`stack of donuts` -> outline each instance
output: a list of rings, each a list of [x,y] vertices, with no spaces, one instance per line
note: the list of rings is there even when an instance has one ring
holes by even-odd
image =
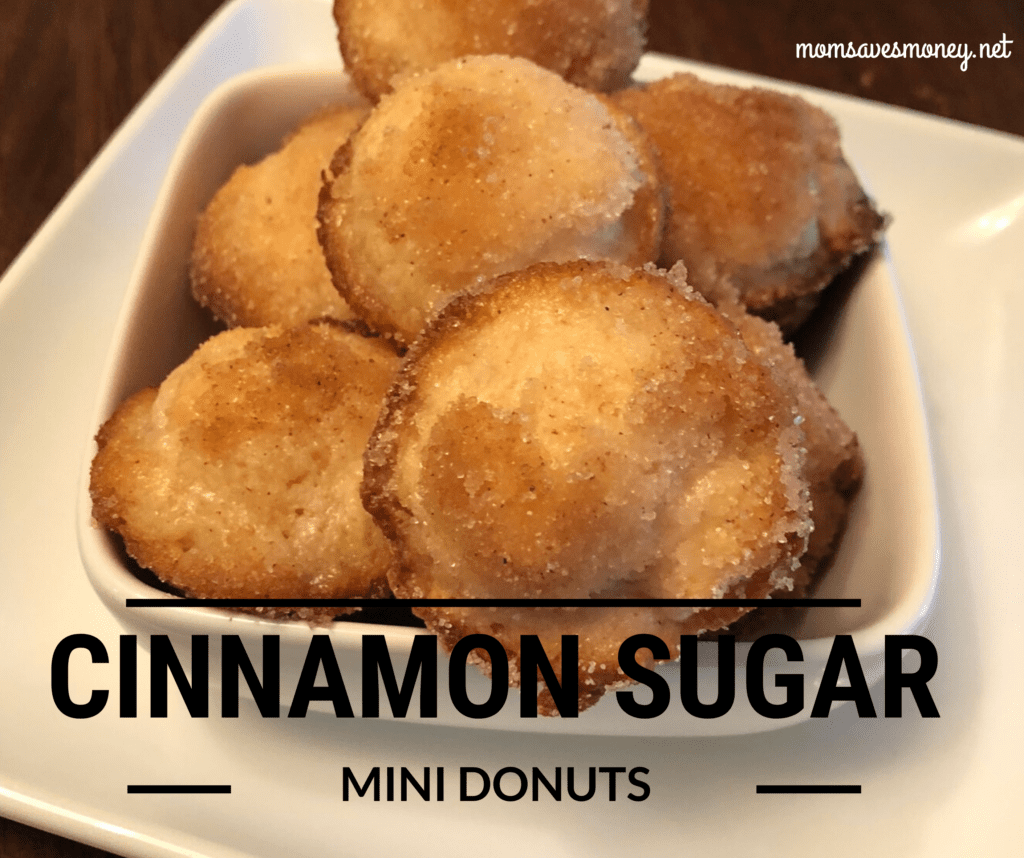
[[[361,101],[326,107],[302,123],[268,158],[237,170],[198,217],[190,271],[192,294],[225,325],[159,386],[130,397],[101,428],[90,480],[95,520],[121,537],[129,554],[181,594],[257,599],[431,598],[756,598],[807,594],[835,551],[864,468],[856,436],[821,394],[789,343],[835,276],[876,243],[885,224],[846,163],[833,119],[803,100],[768,90],[716,85],[684,73],[642,86],[630,80],[645,45],[645,0],[471,0],[463,2],[336,0],[334,12],[341,54]],[[578,635],[582,708],[625,680],[615,658],[620,641],[637,632],[660,636],[675,655],[680,635],[713,633],[737,623],[749,608],[608,607],[569,610],[532,607],[414,608],[446,649],[476,631],[495,636],[507,650],[516,685],[521,635],[538,635],[557,670],[562,634]],[[271,608],[263,613],[284,620],[331,621],[338,608]]]

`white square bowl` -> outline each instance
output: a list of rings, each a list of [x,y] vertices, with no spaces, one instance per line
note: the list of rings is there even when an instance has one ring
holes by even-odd
[[[764,685],[771,690],[775,673],[802,673],[805,692],[804,710],[788,719],[769,719],[755,713],[741,692],[727,715],[707,721],[688,715],[678,702],[679,665],[660,666],[673,691],[673,705],[660,717],[640,721],[623,713],[611,693],[577,718],[520,718],[514,691],[502,711],[490,719],[476,720],[460,714],[446,698],[447,673],[443,656],[439,665],[439,712],[432,724],[574,734],[694,736],[751,733],[779,728],[806,719],[835,635],[851,635],[869,685],[883,676],[885,637],[920,632],[930,610],[936,586],[939,552],[938,516],[929,444],[915,360],[890,264],[884,249],[866,262],[847,295],[828,320],[828,339],[815,355],[812,373],[830,400],[858,434],[867,464],[865,483],[853,506],[849,527],[833,565],[814,595],[823,598],[861,599],[861,607],[812,609],[788,632],[799,640],[804,659],[799,665],[769,659]],[[216,329],[206,312],[192,300],[186,271],[197,215],[238,164],[254,162],[278,147],[284,135],[309,113],[328,102],[354,96],[345,77],[336,70],[276,68],[238,76],[214,92],[196,114],[183,137],[157,201],[123,305],[99,393],[94,425],[98,427],[123,400],[140,388],[158,383]],[[263,635],[278,635],[281,648],[281,686],[284,699],[293,691],[313,634],[329,634],[356,714],[360,712],[360,659],[363,634],[385,634],[398,671],[403,670],[417,628],[337,621],[326,630],[291,621],[272,621],[205,607],[170,607],[176,598],[136,575],[117,538],[95,527],[87,477],[95,446],[91,446],[84,466],[79,498],[78,531],[81,557],[93,587],[116,618],[146,646],[150,635],[168,634],[180,655],[188,652],[192,635],[210,635],[215,663],[219,635],[239,635],[257,666]],[[716,669],[712,644],[701,644],[699,679],[702,688],[712,688]],[[743,689],[747,645],[737,645],[737,689]],[[482,677],[470,677],[472,699],[487,697],[487,683]],[[131,599],[163,599],[168,607],[127,607]],[[672,61],[661,61],[657,73],[673,72]]]

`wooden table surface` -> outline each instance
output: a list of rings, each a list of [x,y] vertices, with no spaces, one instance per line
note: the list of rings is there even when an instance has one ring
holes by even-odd
[[[657,51],[885,102],[1024,136],[1024,1],[990,0],[973,4],[863,0],[822,4],[781,0],[768,4],[752,0],[651,0],[649,47]],[[111,134],[193,34],[220,5],[220,0],[0,0],[0,271],[6,268]],[[963,71],[957,59],[808,59],[795,56],[797,43],[966,43],[977,54],[979,45],[1001,42],[1005,35],[1008,58],[974,58]],[[0,818],[0,858],[93,858],[109,854]]]

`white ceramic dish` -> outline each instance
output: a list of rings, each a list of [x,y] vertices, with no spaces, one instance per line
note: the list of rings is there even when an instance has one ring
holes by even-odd
[[[775,729],[806,719],[835,634],[852,634],[869,684],[882,675],[885,636],[910,634],[920,628],[930,610],[938,571],[937,513],[928,441],[915,362],[890,265],[883,252],[870,261],[831,322],[831,335],[814,366],[817,381],[861,438],[868,476],[835,564],[816,594],[821,597],[861,599],[861,607],[810,610],[792,634],[802,642],[806,705],[799,715],[784,719],[764,718],[753,711],[742,693],[727,715],[710,721],[691,717],[678,704],[656,719],[639,720],[622,713],[612,694],[576,719],[521,719],[513,696],[497,716],[483,720],[464,717],[448,704],[443,666],[439,679],[441,711],[433,723],[514,730],[621,735],[722,735]],[[332,69],[276,68],[247,73],[221,86],[204,103],[187,128],[159,194],[113,338],[113,345],[99,393],[96,426],[131,392],[159,382],[212,331],[208,316],[189,296],[186,269],[196,215],[239,163],[250,163],[277,147],[284,134],[313,109],[350,94],[344,76]],[[207,608],[126,607],[126,600],[166,597],[132,573],[113,539],[93,526],[86,482],[83,478],[78,517],[80,553],[93,586],[120,622],[146,642],[150,634],[168,634],[183,652],[191,635],[239,634],[254,654],[263,635],[279,635],[282,649],[282,687],[285,698],[293,691],[314,631],[300,623],[270,622]],[[357,715],[362,634],[386,633],[395,662],[403,663],[416,630],[338,622],[329,631]],[[701,645],[700,682],[710,684],[716,674],[708,644]],[[747,646],[738,647],[737,688],[743,689]],[[678,682],[678,666],[660,668],[674,689]],[[766,687],[772,687],[772,671],[794,671],[783,660],[767,672]],[[478,690],[469,692],[475,700],[487,696],[484,680],[474,674]]]

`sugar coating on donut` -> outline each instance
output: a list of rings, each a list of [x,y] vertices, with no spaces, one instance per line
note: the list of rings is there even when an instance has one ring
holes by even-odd
[[[340,48],[347,69],[361,90],[374,100],[390,90],[394,75],[426,70],[450,59],[468,55],[499,54],[524,57],[578,85],[594,90],[609,91],[625,85],[645,49],[647,0],[336,0],[333,10]]]
[[[480,291],[457,297],[438,315],[407,355],[367,450],[363,500],[396,545],[400,561],[389,578],[396,594],[408,597],[570,598],[615,597],[715,599],[727,596],[757,598],[790,585],[811,528],[803,469],[803,437],[791,401],[725,318],[699,296],[661,273],[598,263],[543,264],[499,278]],[[743,608],[584,609],[574,613],[542,609],[416,610],[448,645],[469,632],[494,633],[516,659],[520,634],[538,634],[559,652],[559,634],[580,634],[581,661],[607,666],[591,674],[590,699],[623,678],[614,665],[617,646],[632,633],[660,634],[673,651],[681,634],[721,628],[745,613]]]
[[[702,293],[714,289],[724,280],[737,289],[745,307],[775,320],[788,332],[800,324],[815,305],[818,294],[856,255],[876,243],[884,224],[844,157],[836,124],[825,112],[798,97],[764,89],[714,84],[684,72],[642,86],[617,92],[612,99],[640,122],[658,149],[671,211],[665,229],[660,261],[667,268],[681,259],[687,266],[689,282]]]
[[[337,156],[320,198],[320,239],[337,288],[370,326],[407,344],[451,295],[483,280],[536,262],[596,258],[638,264],[653,260],[659,246],[663,206],[652,155],[644,149],[646,139],[629,117],[592,95],[525,60],[502,57],[471,57],[448,63],[428,73],[407,78],[381,104]]]
[[[239,598],[338,598],[386,593],[385,573],[392,561],[391,547],[361,505],[362,452],[399,359],[386,344],[323,322],[294,328],[231,329],[208,340],[157,388],[149,388],[128,399],[101,428],[91,474],[94,519],[123,537],[129,554],[164,581],[192,596]],[[299,610],[299,616],[319,615]]]
[[[334,287],[316,235],[316,213],[323,172],[334,154],[368,113],[368,104],[345,104],[323,110],[303,122],[276,151],[254,165],[240,165],[203,210],[198,220],[190,266],[190,281],[194,297],[227,326],[295,325],[326,315],[343,321],[354,315]]]

